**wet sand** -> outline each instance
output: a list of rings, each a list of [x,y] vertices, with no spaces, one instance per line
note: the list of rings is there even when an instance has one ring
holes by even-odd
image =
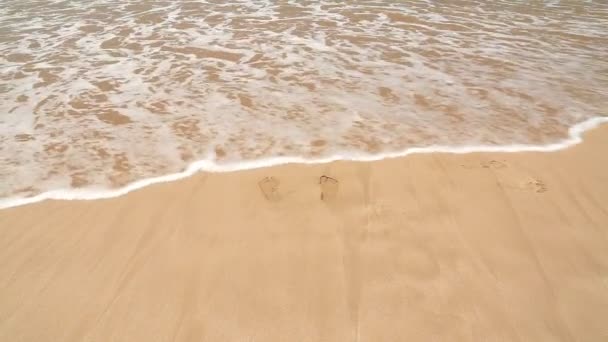
[[[608,182],[608,126],[587,133],[583,143],[563,151],[548,153],[427,154],[369,163],[339,162],[322,165],[290,165],[231,173],[201,174],[178,182],[155,185],[115,199],[90,201],[49,201],[0,211],[0,341],[499,341],[608,341]]]

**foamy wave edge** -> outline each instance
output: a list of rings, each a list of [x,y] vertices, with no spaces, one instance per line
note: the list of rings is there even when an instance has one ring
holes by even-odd
[[[608,123],[608,117],[595,117],[569,127],[569,137],[559,142],[545,145],[528,145],[520,144],[497,146],[434,146],[410,148],[402,151],[377,154],[365,154],[337,155],[316,159],[308,159],[300,157],[280,157],[249,161],[225,165],[219,165],[211,160],[200,160],[192,163],[182,172],[139,180],[117,189],[58,189],[42,193],[33,197],[21,198],[8,198],[0,199],[0,210],[34,203],[46,200],[89,200],[106,199],[118,197],[153,184],[176,181],[193,175],[199,172],[230,172],[274,166],[293,163],[298,164],[319,164],[337,161],[359,161],[363,162],[402,157],[412,154],[423,153],[445,153],[460,154],[484,152],[502,152],[506,153],[519,152],[551,152],[561,150],[578,144],[583,141],[582,136],[586,131],[593,129],[604,123]]]

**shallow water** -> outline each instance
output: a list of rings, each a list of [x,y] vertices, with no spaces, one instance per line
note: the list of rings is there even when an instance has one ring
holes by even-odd
[[[116,188],[135,181],[182,171],[195,161],[218,170],[258,165],[256,161],[285,157],[321,160],[340,158],[366,158],[439,145],[446,147],[506,147],[520,144],[543,146],[564,140],[573,124],[608,114],[608,3],[599,1],[313,1],[47,1],[4,1],[0,16],[0,197],[26,197],[57,189],[85,189]]]

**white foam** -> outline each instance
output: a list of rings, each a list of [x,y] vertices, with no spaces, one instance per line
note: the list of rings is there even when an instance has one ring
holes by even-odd
[[[583,142],[582,136],[585,132],[605,123],[608,123],[608,117],[596,117],[572,126],[569,130],[569,137],[563,141],[546,145],[518,145],[496,146],[432,146],[420,148],[411,148],[403,151],[377,154],[343,155],[336,155],[319,159],[308,159],[300,157],[278,157],[225,165],[219,165],[211,160],[200,160],[191,164],[182,172],[156,177],[139,180],[117,189],[61,189],[45,192],[35,196],[26,198],[10,198],[0,199],[0,209],[3,209],[31,204],[47,200],[93,200],[114,198],[125,195],[133,191],[155,184],[175,181],[189,177],[199,172],[230,172],[289,164],[315,164],[328,163],[336,161],[351,161],[368,162],[401,157],[413,154],[430,153],[440,153],[461,154],[487,152],[494,153],[535,152],[552,152],[565,149]]]

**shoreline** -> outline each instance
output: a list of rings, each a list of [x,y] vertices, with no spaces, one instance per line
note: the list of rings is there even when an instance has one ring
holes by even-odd
[[[236,172],[202,173],[175,182],[161,183],[116,198],[87,201],[48,201],[0,210],[0,340],[123,341],[242,341],[388,341],[405,340],[468,341],[491,340],[524,341],[602,341],[608,339],[604,317],[608,317],[608,169],[608,125],[585,132],[584,143],[552,153],[526,152],[517,153],[419,154],[371,162],[338,161],[326,164],[290,164]]]
[[[101,189],[97,190],[85,189],[60,189],[44,192],[35,196],[23,198],[10,198],[0,199],[0,210],[32,204],[48,200],[93,200],[114,198],[122,196],[134,191],[156,184],[178,181],[195,175],[201,172],[215,173],[236,172],[293,164],[309,165],[320,164],[325,164],[342,161],[351,162],[374,162],[388,159],[401,158],[416,154],[446,153],[451,154],[486,153],[515,153],[538,152],[553,152],[563,150],[577,145],[583,142],[583,136],[589,131],[608,123],[608,117],[598,116],[579,123],[571,127],[568,131],[568,138],[558,142],[545,145],[531,145],[519,144],[499,146],[464,146],[460,147],[436,146],[410,148],[400,152],[394,152],[355,156],[351,157],[333,156],[317,159],[309,159],[297,157],[281,157],[250,161],[220,166],[209,160],[201,160],[193,162],[183,171],[155,177],[145,178],[115,189]]]

